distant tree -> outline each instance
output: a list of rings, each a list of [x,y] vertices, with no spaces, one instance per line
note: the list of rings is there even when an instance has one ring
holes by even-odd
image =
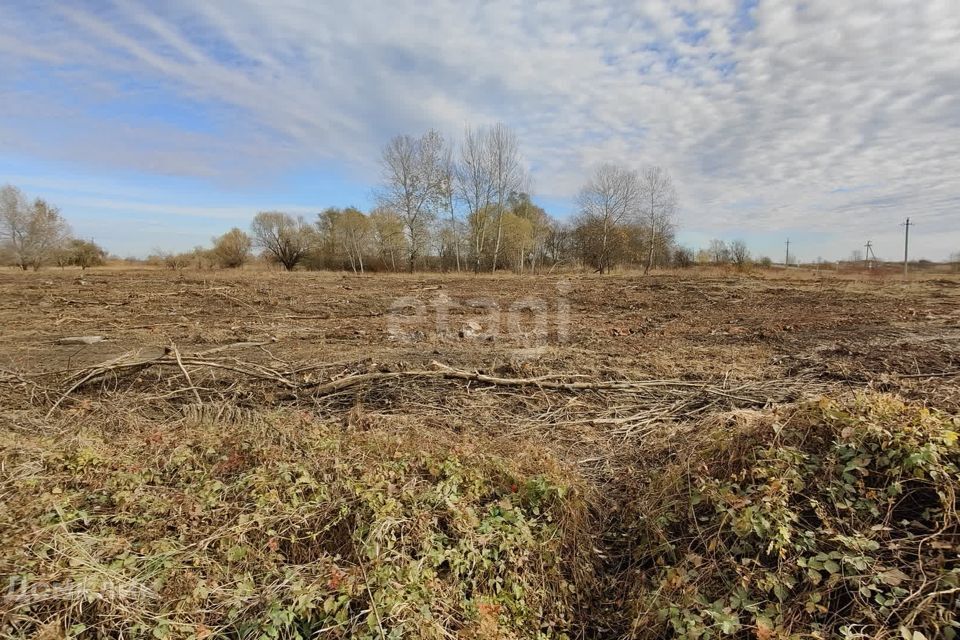
[[[491,267],[492,272],[496,272],[503,242],[503,227],[504,215],[508,210],[510,196],[524,189],[526,176],[519,154],[519,146],[516,134],[503,124],[499,122],[487,131],[487,144],[493,180],[493,196],[496,209],[496,232]]]
[[[673,220],[677,207],[677,194],[669,173],[662,168],[654,166],[646,169],[640,177],[641,203],[642,215],[649,237],[648,255],[645,263],[644,274],[648,273],[654,262],[655,255],[658,244],[657,240],[666,236],[672,228]]]
[[[148,257],[148,263],[162,266],[167,269],[174,270],[182,270],[188,267],[194,259],[194,252],[175,253],[161,250],[155,250],[153,254]]]
[[[315,237],[311,228],[302,217],[295,217],[287,213],[272,211],[257,213],[251,225],[251,234],[255,244],[266,252],[268,256],[289,271],[294,269],[301,261],[310,249]]]
[[[443,202],[446,188],[443,165],[445,144],[442,137],[438,132],[431,130],[418,139],[408,135],[397,136],[391,140],[383,150],[381,158],[382,180],[377,196],[380,204],[396,212],[403,223],[407,241],[406,245],[408,270],[412,272],[417,261],[429,243],[430,225],[436,217],[438,203]]]
[[[0,245],[3,245],[4,252],[15,265],[24,270],[32,267],[35,271],[45,264],[56,259],[69,237],[69,227],[60,214],[59,209],[38,198],[30,205],[20,190],[10,185],[0,188]]]
[[[579,212],[576,222],[577,243],[581,257],[601,274],[608,272],[620,256],[625,225],[636,219],[642,194],[639,175],[632,169],[612,164],[603,164],[596,169],[588,182],[580,191],[577,197]]]
[[[493,173],[485,129],[475,130],[468,127],[465,131],[455,172],[457,195],[466,208],[470,250],[475,272],[480,271],[489,232],[490,216],[480,213],[487,210],[494,198],[494,184]]]
[[[371,233],[371,225],[368,217],[355,207],[348,207],[343,213],[341,220],[342,233],[352,267],[356,271],[358,266],[360,273],[364,273],[364,266],[363,257],[368,245]]]
[[[751,259],[751,255],[746,243],[742,240],[733,240],[729,246],[729,251],[731,259],[738,269],[745,269],[750,263]]]
[[[378,207],[372,211],[369,217],[371,225],[374,244],[385,267],[397,272],[399,268],[398,261],[407,252],[403,220],[396,212],[386,207]]]
[[[68,241],[62,253],[65,263],[72,266],[78,266],[83,270],[90,267],[101,266],[106,262],[107,256],[107,252],[102,248],[92,241],[88,241],[79,239],[73,239]]]
[[[475,271],[479,272],[485,260],[494,273],[499,267],[504,241],[504,216],[511,212],[511,198],[525,190],[528,180],[527,173],[520,156],[518,140],[514,132],[501,122],[493,126],[476,129],[466,129],[454,173],[457,199],[466,207],[467,233]]]
[[[678,246],[674,248],[671,260],[674,267],[681,268],[688,268],[692,266],[694,261],[694,254],[691,248]]]
[[[767,256],[763,256],[756,261],[762,268],[767,269],[772,268],[773,262],[771,258]]]
[[[238,268],[243,266],[250,258],[253,242],[250,236],[240,229],[236,227],[213,240],[213,246],[210,252],[211,259],[221,268]]]
[[[442,152],[440,163],[440,182],[438,186],[439,206],[446,211],[447,219],[442,232],[442,247],[451,247],[457,272],[461,271],[462,230],[460,221],[457,215],[456,199],[457,193],[457,168],[453,150],[450,146],[445,145]]]
[[[550,220],[544,243],[544,247],[546,260],[551,266],[561,264],[568,261],[571,257],[573,252],[573,232],[569,225],[554,220]]]
[[[196,269],[200,270],[207,269],[212,269],[217,263],[217,262],[212,249],[200,245],[196,245],[190,253],[190,261]]]
[[[503,266],[512,266],[516,272],[522,273],[527,263],[531,261],[535,242],[534,226],[531,220],[510,211],[506,211],[502,216],[501,227],[501,262]]]
[[[727,264],[730,260],[730,252],[725,242],[719,239],[711,240],[707,251],[709,252],[711,261],[715,264]]]
[[[317,225],[322,241],[330,254],[338,256],[341,260],[345,258],[354,272],[364,273],[364,256],[367,251],[371,234],[371,223],[367,216],[355,207],[348,207],[344,209],[329,207],[318,216]]]
[[[517,238],[511,240],[512,248],[509,255],[516,255],[515,269],[522,273],[526,267],[533,272],[546,259],[546,242],[552,221],[544,209],[533,203],[530,195],[524,192],[514,192],[508,200],[509,214],[526,224],[519,224],[515,222],[510,226],[513,233],[520,232],[524,237],[520,243]],[[514,253],[519,246],[521,251]]]

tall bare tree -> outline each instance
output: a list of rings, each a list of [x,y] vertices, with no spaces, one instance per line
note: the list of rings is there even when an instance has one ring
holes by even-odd
[[[440,168],[441,173],[438,193],[441,199],[440,206],[449,214],[449,239],[453,246],[453,250],[457,272],[461,272],[461,226],[456,213],[457,169],[452,146],[445,145],[442,154]]]
[[[648,254],[643,273],[648,273],[653,264],[658,240],[666,235],[671,228],[677,207],[677,195],[670,174],[660,167],[655,166],[645,169],[641,177],[640,185],[642,193],[641,205],[644,224],[648,227],[649,241]]]
[[[419,138],[404,135],[393,138],[383,150],[381,159],[382,175],[381,187],[377,195],[380,204],[393,210],[402,218],[407,238],[408,271],[413,271],[417,260],[429,242],[430,224],[436,217],[437,203],[443,201],[443,164],[444,140],[438,132],[431,130]]]
[[[618,250],[617,235],[627,224],[636,219],[642,194],[640,179],[636,171],[619,165],[603,164],[597,168],[591,178],[578,194],[577,203],[580,211],[578,221],[580,250],[601,274],[608,272],[615,261]]]
[[[295,217],[286,213],[274,211],[257,213],[251,225],[251,233],[255,243],[267,253],[272,259],[281,264],[288,271],[293,270],[302,260],[310,249],[315,237],[310,225],[301,217]]]
[[[492,260],[491,271],[496,272],[502,241],[503,231],[503,218],[511,195],[525,189],[527,177],[520,157],[518,141],[514,132],[500,122],[486,132],[486,144],[488,148],[489,165],[492,175],[493,196],[496,207],[496,233]]]
[[[371,232],[371,226],[369,218],[355,207],[348,207],[342,210],[330,209],[322,215],[331,215],[330,224],[334,242],[339,245],[346,254],[352,270],[356,272],[364,273],[364,255],[367,250]]]
[[[459,161],[456,166],[456,184],[459,199],[465,204],[470,237],[470,250],[473,254],[474,271],[479,273],[487,240],[490,217],[481,213],[486,211],[494,197],[494,186],[493,173],[485,129],[475,130],[467,127],[460,149]]]
[[[55,259],[57,255],[64,247],[70,236],[69,226],[62,217],[58,208],[39,198],[30,203],[19,189],[7,184],[0,191],[0,244],[4,245],[4,253],[8,254],[15,265],[24,270],[31,268],[35,270]]]

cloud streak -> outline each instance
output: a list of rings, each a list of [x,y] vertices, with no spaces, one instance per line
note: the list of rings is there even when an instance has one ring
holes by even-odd
[[[604,161],[662,165],[673,173],[683,199],[683,225],[710,233],[730,229],[764,232],[800,228],[855,236],[894,225],[909,214],[933,233],[957,229],[960,175],[960,13],[952,1],[809,0],[805,2],[716,0],[630,3],[422,2],[411,8],[388,2],[321,3],[293,0],[263,4],[238,0],[229,3],[172,1],[161,5],[87,4],[0,7],[0,55],[8,69],[0,85],[11,98],[0,104],[0,140],[20,154],[100,167],[196,177],[222,185],[269,181],[306,166],[338,166],[354,179],[375,181],[378,150],[391,135],[434,127],[455,137],[467,123],[505,122],[518,131],[539,194],[551,199],[570,199],[592,166]],[[931,253],[954,251],[945,239],[936,240]]]

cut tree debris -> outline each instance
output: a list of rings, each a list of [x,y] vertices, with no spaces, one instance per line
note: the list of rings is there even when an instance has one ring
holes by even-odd
[[[62,345],[90,345],[105,341],[105,336],[94,335],[92,336],[82,336],[64,337],[57,340],[57,344]]]

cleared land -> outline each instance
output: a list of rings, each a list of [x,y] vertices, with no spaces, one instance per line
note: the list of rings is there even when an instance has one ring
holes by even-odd
[[[441,637],[451,633],[475,637],[707,635],[744,631],[762,638],[816,626],[831,634],[855,613],[867,631],[951,627],[957,572],[957,522],[952,507],[917,506],[916,520],[943,521],[932,564],[951,579],[922,584],[897,575],[877,589],[906,588],[888,604],[877,604],[869,586],[822,587],[770,582],[743,562],[742,589],[769,594],[749,606],[726,601],[710,614],[704,569],[717,545],[679,551],[699,526],[725,531],[731,524],[657,511],[672,505],[663,477],[725,482],[753,467],[726,468],[735,453],[717,453],[719,438],[735,450],[795,445],[814,459],[832,445],[828,434],[811,454],[809,438],[775,440],[785,423],[845,429],[841,422],[893,425],[919,422],[916,446],[956,429],[960,400],[960,280],[947,278],[912,282],[698,274],[511,277],[431,275],[353,277],[338,274],[103,270],[86,273],[0,273],[0,526],[5,548],[0,573],[11,577],[3,622],[5,634],[153,633],[157,637],[220,635],[306,637],[320,633]],[[809,570],[803,555],[778,554],[783,572]],[[819,571],[846,562],[817,547]],[[112,584],[108,597],[89,600],[94,578]],[[760,567],[772,551],[759,544],[746,554]],[[90,345],[57,344],[63,337],[104,336]],[[797,614],[784,603],[777,588],[799,593]],[[921,551],[898,563],[887,559],[886,571],[918,561]],[[857,606],[890,609],[871,621]],[[807,403],[824,396],[839,399],[835,408],[817,405]],[[701,572],[686,589],[684,571]],[[800,509],[790,525],[813,518]],[[933,427],[923,406],[937,409]]]

